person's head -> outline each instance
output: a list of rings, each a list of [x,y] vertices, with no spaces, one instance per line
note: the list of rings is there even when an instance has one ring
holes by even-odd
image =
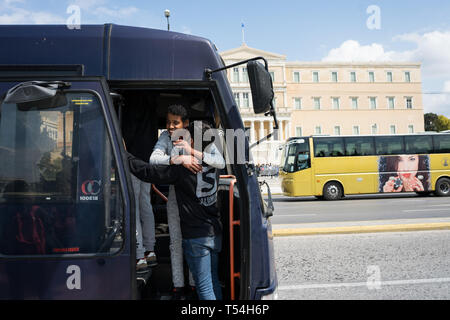
[[[168,109],[166,121],[166,128],[171,136],[174,130],[186,128],[189,124],[188,113],[185,107],[181,105],[174,104],[169,106]]]
[[[408,179],[412,177],[416,176],[419,166],[419,155],[415,154],[411,155],[400,155],[396,157],[397,159],[397,171],[399,175],[403,177]]]

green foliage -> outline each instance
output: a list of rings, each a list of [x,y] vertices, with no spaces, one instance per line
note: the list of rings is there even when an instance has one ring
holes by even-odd
[[[439,115],[436,123],[437,131],[439,131],[450,130],[450,120],[446,117],[442,115]]]
[[[450,130],[450,119],[449,119],[443,115],[439,115],[432,113],[427,113],[425,114],[424,115],[424,122],[425,131],[437,131],[437,132],[446,130]]]

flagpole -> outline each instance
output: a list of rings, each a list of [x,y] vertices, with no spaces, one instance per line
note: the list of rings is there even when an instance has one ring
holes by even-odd
[[[242,21],[241,25],[242,29],[242,43],[244,46],[245,42],[245,37],[244,28],[244,24]]]

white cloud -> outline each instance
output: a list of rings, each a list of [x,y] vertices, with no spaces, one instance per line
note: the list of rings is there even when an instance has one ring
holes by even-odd
[[[447,116],[445,117],[450,117],[450,80],[444,82],[443,88],[437,92],[432,94],[424,94],[423,98],[425,109],[424,113],[430,112]]]
[[[90,10],[97,7],[102,6],[106,4],[106,0],[70,0],[72,1],[68,1],[68,5],[76,5],[80,7],[82,11],[83,10]]]
[[[382,45],[376,43],[369,45],[361,45],[358,41],[352,40],[348,40],[343,42],[339,48],[335,48],[330,50],[327,56],[322,59],[322,61],[332,62],[340,61],[344,62],[361,61],[366,61],[370,62],[375,61],[387,61],[387,56]]]
[[[192,34],[192,30],[190,28],[186,26],[182,26],[182,28],[181,32],[187,34]]]
[[[105,16],[117,18],[127,17],[132,15],[138,12],[139,11],[136,7],[130,6],[132,7],[117,8],[119,7],[107,8],[109,7],[100,6],[95,9],[92,13],[93,13],[98,16]]]
[[[414,48],[410,50],[397,51],[393,50],[389,51],[381,44],[377,43],[367,44],[361,44],[357,41],[353,40],[344,41],[340,46],[329,51],[322,61],[335,62],[422,62],[422,81],[426,91],[441,92],[450,92],[450,31],[432,31],[421,34],[419,33],[409,33],[396,36],[391,40],[395,43],[409,43],[414,45]],[[425,112],[432,112],[445,115],[450,117],[450,94],[424,94],[424,104]],[[430,88],[431,82],[435,88]]]
[[[433,31],[421,35],[416,33],[405,34],[394,37],[394,41],[402,41],[414,43],[417,47],[411,51],[411,59],[423,62],[423,70],[426,75],[435,78],[444,76],[450,78],[450,31]]]
[[[380,62],[403,61],[411,61],[413,58],[413,52],[409,51],[400,52],[392,51],[385,51],[383,45],[377,43],[373,43],[369,45],[361,45],[358,41],[352,40],[344,41],[339,48],[334,48],[329,51],[327,56],[322,59],[322,61],[332,62],[340,62],[338,61],[347,62]]]
[[[20,3],[23,1],[15,0],[8,0],[3,2],[4,8],[2,11],[7,11],[0,15],[0,24],[61,24],[66,22],[63,16],[58,16],[48,12],[42,11],[31,11],[10,5],[16,3]]]

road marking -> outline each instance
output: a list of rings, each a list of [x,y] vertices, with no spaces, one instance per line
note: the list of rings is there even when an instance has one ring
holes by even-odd
[[[276,214],[276,217],[292,217],[307,216],[317,216],[317,214],[286,214],[284,215]]]
[[[321,284],[299,285],[294,285],[278,286],[278,291],[289,290],[293,290],[316,289],[329,288],[352,287],[370,287],[371,283],[365,282],[351,282],[349,283],[329,283]],[[385,286],[394,285],[401,285],[422,284],[439,283],[443,283],[450,282],[450,278],[433,278],[429,279],[417,279],[403,280],[383,281],[379,281],[380,286],[387,285]]]
[[[338,227],[318,228],[297,228],[277,229],[273,230],[273,236],[289,236],[312,235],[342,234],[363,233],[388,232],[420,231],[433,230],[446,230],[450,229],[450,223],[446,222],[442,223],[430,223],[408,224],[371,225]]]
[[[432,211],[448,211],[448,208],[442,209],[431,209],[427,208],[429,209],[416,209],[402,210],[402,212],[415,212]]]

